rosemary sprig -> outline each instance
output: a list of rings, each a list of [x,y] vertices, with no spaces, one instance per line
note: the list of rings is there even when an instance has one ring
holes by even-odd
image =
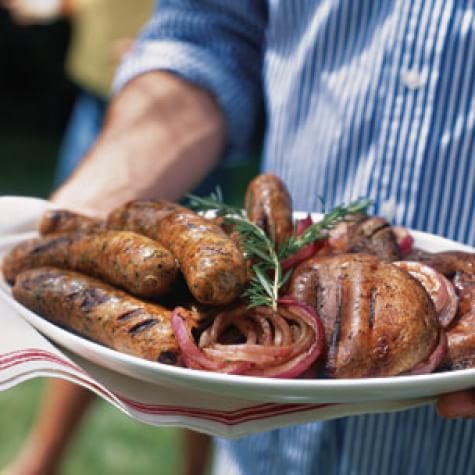
[[[350,203],[348,206],[339,206],[326,213],[320,221],[309,226],[302,234],[291,236],[288,240],[279,250],[279,258],[284,259],[293,254],[303,247],[315,241],[328,237],[328,231],[335,227],[339,223],[343,221],[347,221],[349,216],[360,213],[364,213],[371,204],[371,200],[365,199],[361,199]]]
[[[216,211],[217,216],[222,216],[237,215],[244,216],[244,210],[242,209],[225,204],[223,200],[223,196],[221,188],[218,185],[213,193],[212,191],[208,197],[201,197],[191,194],[184,195],[189,199],[188,207],[198,211]]]
[[[198,197],[194,195],[187,195],[190,200],[189,206],[198,211],[216,211],[217,215],[225,217],[225,224],[230,224],[234,226],[234,230],[240,234],[243,251],[246,259],[254,262],[252,266],[254,273],[247,288],[243,292],[242,296],[249,299],[249,307],[268,306],[276,310],[279,291],[291,277],[292,268],[282,275],[281,260],[293,254],[303,247],[317,240],[328,237],[326,231],[330,230],[340,222],[346,220],[348,216],[357,213],[364,212],[371,203],[369,200],[360,200],[353,202],[347,207],[339,206],[323,216],[321,221],[310,226],[300,236],[293,236],[276,251],[275,244],[258,225],[248,220],[244,210],[227,205],[223,202],[222,191],[218,188],[207,197]]]
[[[249,298],[249,308],[263,305],[272,307],[275,311],[277,308],[277,300],[279,296],[279,291],[291,275],[289,273],[282,277],[282,269],[278,255],[275,249],[275,244],[265,233],[261,228],[244,217],[235,217],[231,216],[225,218],[225,222],[234,226],[234,230],[240,234],[240,239],[244,254],[246,259],[255,262],[252,267],[254,275],[251,279],[249,286],[244,290],[243,296]]]
[[[283,277],[279,257],[275,250],[275,245],[260,227],[248,220],[244,210],[227,205],[223,202],[222,191],[218,188],[207,197],[198,197],[194,195],[186,195],[190,199],[189,206],[198,211],[216,211],[217,215],[226,217],[224,223],[232,225],[235,231],[239,233],[241,237],[240,241],[245,258],[255,263],[251,266],[255,274],[250,281],[249,285],[244,291],[242,295],[249,299],[249,308],[263,305],[269,306],[276,310],[279,290],[290,277],[290,273]]]

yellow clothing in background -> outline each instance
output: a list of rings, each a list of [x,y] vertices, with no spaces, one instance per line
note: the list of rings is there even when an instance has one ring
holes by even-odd
[[[74,0],[75,12],[72,18],[72,38],[67,60],[67,71],[70,76],[79,86],[100,96],[108,97],[112,80],[119,60],[114,53],[114,48],[117,44],[117,40],[133,39],[137,34],[151,15],[155,1],[151,0]]]

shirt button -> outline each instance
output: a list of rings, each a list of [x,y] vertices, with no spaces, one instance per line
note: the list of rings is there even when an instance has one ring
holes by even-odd
[[[427,80],[427,70],[419,71],[415,69],[408,69],[401,72],[401,78],[404,85],[408,88],[414,90],[422,87],[426,84]]]
[[[386,218],[389,222],[395,218],[397,210],[397,206],[396,202],[392,199],[387,199],[389,200],[384,201],[381,206],[381,212],[382,216]]]

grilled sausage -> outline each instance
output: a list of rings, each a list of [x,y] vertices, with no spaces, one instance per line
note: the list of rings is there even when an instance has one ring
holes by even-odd
[[[103,230],[105,229],[106,224],[104,220],[96,219],[67,210],[63,209],[53,209],[45,212],[38,223],[38,228],[39,234],[43,236],[48,234],[61,233],[76,231],[88,231],[93,232]]]
[[[390,264],[383,263],[373,256],[362,254],[344,254],[336,256],[310,259],[297,267],[291,279],[289,290],[290,295],[314,307],[324,323],[327,348],[327,368],[329,375],[339,378],[352,378],[396,375],[409,370],[429,356],[438,344],[440,330],[434,306],[429,296],[420,284],[407,273]]]
[[[278,246],[286,242],[293,232],[291,198],[285,185],[277,176],[267,173],[259,175],[250,182],[247,189],[245,197],[245,208],[247,213],[248,219],[261,227],[266,233]]]
[[[374,255],[386,262],[393,262],[401,258],[396,238],[389,223],[382,217],[375,216],[373,217],[367,217],[355,225],[350,227],[350,231],[348,252],[363,253]]]
[[[436,253],[432,253],[418,249],[414,250],[406,259],[422,262],[449,278],[453,278],[453,283],[459,299],[456,317],[450,326],[447,332],[448,349],[444,360],[441,365],[441,369],[459,369],[475,367],[475,253],[470,253],[459,251],[447,251]]]
[[[475,309],[459,317],[456,321],[455,325],[447,331],[448,347],[446,357],[441,366],[444,369],[454,370],[475,367]]]
[[[103,231],[93,234],[79,231],[71,234],[50,235],[19,244],[5,258],[3,264],[3,272],[7,281],[13,283],[18,273],[24,270],[47,265],[83,272],[89,275],[102,278],[109,283],[123,288],[135,295],[150,298],[159,296],[168,292],[174,284],[178,271],[176,262],[172,254],[158,243],[144,236],[129,232]]]
[[[74,331],[92,340],[125,353],[154,361],[171,364],[180,364],[179,349],[174,337],[170,321],[172,312],[158,305],[143,302],[98,280],[75,272],[49,267],[41,267],[22,272],[18,276],[12,291],[15,299],[39,315],[51,321]]]
[[[456,369],[471,368],[475,367],[475,279],[474,254],[465,255],[464,268],[467,272],[458,270],[453,280],[454,285],[459,298],[459,301],[456,318],[452,325],[447,333],[448,341],[448,351],[444,362],[443,367],[447,369]],[[445,269],[453,271],[456,267],[460,269],[461,261],[457,266]]]
[[[201,303],[212,305],[223,305],[231,302],[238,297],[246,281],[247,270],[245,260],[237,245],[233,241],[220,227],[190,210],[175,204],[163,201],[132,201],[113,211],[108,218],[108,226],[113,229],[127,229],[147,236],[157,241],[171,251],[178,260],[188,286],[194,297]]]
[[[460,251],[447,251],[436,253],[430,253],[416,248],[410,255],[406,256],[406,260],[412,260],[421,262],[433,268],[447,277],[451,278],[457,273],[462,273],[468,275],[475,275],[475,253],[472,253]]]
[[[392,228],[384,218],[376,216],[370,217],[364,214],[358,214],[350,217],[347,221],[340,223],[333,229],[329,233],[329,243],[334,253],[363,253],[373,255],[386,262],[392,262],[401,259],[397,240]]]

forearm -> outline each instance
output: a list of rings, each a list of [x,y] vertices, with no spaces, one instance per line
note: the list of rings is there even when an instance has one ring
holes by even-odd
[[[175,200],[198,184],[215,165],[224,146],[226,133],[225,122],[221,111],[211,96],[203,90],[187,83],[172,74],[161,72],[153,72],[142,75],[131,81],[113,101],[109,109],[103,129],[96,144],[67,182],[52,196],[52,200],[62,205],[100,215],[106,213],[115,206],[128,200],[140,198],[161,198]]]

